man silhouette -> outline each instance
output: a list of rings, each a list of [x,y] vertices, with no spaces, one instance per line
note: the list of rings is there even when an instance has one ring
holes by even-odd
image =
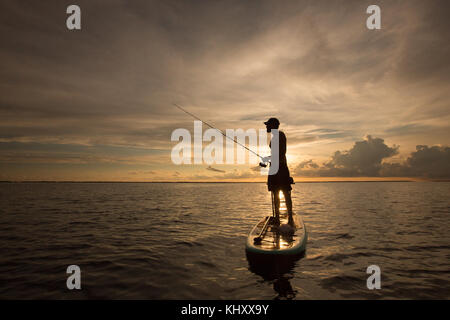
[[[286,152],[286,137],[283,131],[279,131],[279,135],[278,170],[275,174],[268,175],[268,190],[272,192],[274,196],[275,218],[275,223],[280,224],[279,214],[280,204],[280,191],[283,192],[289,217],[289,224],[293,224],[292,213],[291,184],[294,184],[293,180],[290,176],[289,170],[287,165]],[[275,118],[271,118],[264,122],[266,126],[267,132],[271,133],[272,129],[278,129],[280,124],[279,120]],[[259,164],[265,168],[264,162],[270,162],[272,165],[274,152],[270,152],[273,154],[269,157],[263,158],[263,163]],[[272,147],[272,140],[268,146]],[[273,140],[273,132],[272,134],[272,138]]]

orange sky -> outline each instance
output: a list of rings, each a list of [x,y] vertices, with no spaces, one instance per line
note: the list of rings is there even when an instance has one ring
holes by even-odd
[[[262,122],[273,115],[279,119],[288,141],[288,162],[292,174],[300,179],[360,179],[364,176],[395,179],[402,177],[441,179],[450,178],[450,120],[449,5],[449,1],[378,1],[382,16],[382,30],[367,30],[366,25],[368,1],[225,1],[203,2],[173,1],[111,1],[105,2],[80,0],[78,4],[82,11],[82,31],[69,31],[65,26],[65,3],[5,1],[1,12],[0,31],[2,35],[0,101],[0,180],[151,181],[242,181],[262,179],[253,162],[242,165],[173,165],[169,154],[176,143],[170,140],[171,133],[179,127],[193,131],[193,119],[172,106],[174,101],[220,129],[264,129]]]

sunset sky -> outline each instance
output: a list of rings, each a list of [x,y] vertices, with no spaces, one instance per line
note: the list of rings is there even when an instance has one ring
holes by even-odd
[[[241,1],[80,1],[40,1],[2,0],[0,15],[0,30],[2,46],[0,53],[0,180],[151,181],[248,181],[262,179],[254,163],[242,165],[173,165],[169,154],[177,142],[171,142],[171,133],[179,127],[193,131],[193,119],[173,106],[175,102],[220,129],[264,129],[263,121],[273,116],[279,119],[288,141],[288,161],[292,175],[299,178],[404,177],[448,179],[450,174],[450,1]],[[66,7],[74,3],[81,7],[81,30],[71,31],[66,28]],[[381,7],[381,30],[368,30],[366,7],[375,3]]]

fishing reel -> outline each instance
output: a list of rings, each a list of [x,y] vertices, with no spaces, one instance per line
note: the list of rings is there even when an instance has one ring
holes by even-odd
[[[259,166],[264,168],[268,166],[267,165],[270,161],[270,156],[266,157],[262,157],[261,160],[262,160],[259,164]]]

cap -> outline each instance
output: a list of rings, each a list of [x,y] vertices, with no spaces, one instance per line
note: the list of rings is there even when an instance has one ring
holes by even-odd
[[[270,124],[274,124],[275,126],[279,126],[280,124],[279,120],[276,118],[272,118],[274,117],[270,118],[265,122],[263,123],[266,125]]]

